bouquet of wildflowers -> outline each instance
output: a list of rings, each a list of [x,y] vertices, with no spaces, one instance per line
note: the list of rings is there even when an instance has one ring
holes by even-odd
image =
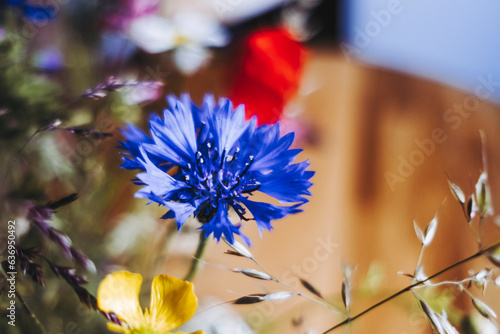
[[[306,112],[292,108],[306,96],[300,89],[304,67],[312,50],[305,43],[315,35],[308,22],[319,3],[299,1],[276,10],[280,14],[265,23],[252,21],[260,10],[238,17],[234,1],[217,2],[213,12],[180,9],[161,0],[84,2],[0,1],[0,195],[2,206],[0,213],[0,333],[124,333],[131,334],[206,333],[280,333],[279,323],[291,317],[291,333],[330,333],[354,324],[361,318],[403,294],[414,295],[415,305],[434,333],[473,333],[476,327],[498,332],[497,313],[479,294],[500,285],[496,267],[500,266],[500,242],[485,237],[486,232],[499,228],[486,160],[487,154],[483,148],[483,168],[470,193],[448,177],[449,191],[478,245],[477,251],[431,274],[421,263],[440,226],[438,215],[423,227],[414,222],[415,240],[422,245],[413,273],[401,273],[412,280],[404,288],[383,294],[378,301],[362,309],[354,304],[363,293],[354,264],[344,264],[338,271],[342,281],[332,294],[295,269],[293,284],[259,261],[261,241],[270,235],[283,233],[290,219],[302,219],[316,197],[313,185],[327,180],[309,160],[309,149],[318,143]],[[489,264],[454,280],[442,280],[442,275],[482,257]],[[451,298],[444,304],[438,295],[444,291],[464,294],[472,306],[467,314],[455,307]],[[289,316],[301,308],[326,311],[316,326],[305,326],[303,317]],[[249,322],[249,307],[272,305],[264,326]],[[234,276],[230,283],[207,273],[211,267]],[[463,325],[470,313],[479,315],[483,325]],[[273,246],[289,250],[301,245],[286,242]],[[233,297],[219,296],[213,286],[222,287]],[[233,291],[244,286],[249,282],[254,290]],[[305,226],[313,226],[315,221],[302,221]],[[287,310],[282,313],[274,312],[274,307]]]

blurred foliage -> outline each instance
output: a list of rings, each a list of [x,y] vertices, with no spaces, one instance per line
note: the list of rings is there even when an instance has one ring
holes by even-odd
[[[16,288],[26,303],[44,326],[47,333],[107,333],[104,316],[83,306],[71,286],[53,272],[43,257],[60,266],[75,267],[75,263],[67,258],[56,245],[45,237],[26,220],[26,203],[31,201],[38,206],[75,192],[80,193],[80,198],[75,202],[58,210],[50,224],[70,238],[73,246],[81,250],[94,261],[100,269],[98,275],[87,272],[82,268],[76,266],[76,273],[84,276],[90,281],[84,287],[94,295],[102,278],[101,267],[108,265],[106,245],[102,241],[115,221],[114,214],[122,210],[118,205],[116,193],[108,190],[113,189],[127,198],[133,198],[123,189],[131,186],[122,182],[124,176],[119,169],[119,158],[116,137],[106,138],[90,135],[76,135],[62,128],[34,133],[57,119],[63,120],[62,127],[73,126],[97,129],[115,134],[119,125],[109,111],[111,103],[118,107],[123,105],[116,97],[99,101],[80,101],[76,104],[69,105],[64,101],[73,101],[74,97],[66,97],[64,93],[74,87],[87,87],[94,79],[89,71],[84,70],[88,53],[80,54],[74,59],[80,64],[64,69],[64,73],[50,73],[34,65],[37,38],[46,38],[43,31],[32,39],[22,38],[17,35],[16,25],[23,20],[12,11],[7,11],[13,17],[7,17],[4,38],[0,38],[0,195],[2,201],[0,236],[2,240],[0,247],[2,258],[6,254],[5,235],[7,220],[16,219],[17,240],[16,246],[23,249],[34,247],[43,255],[34,261],[42,267],[45,284],[42,288],[19,271],[16,277]],[[16,327],[9,326],[4,320],[0,321],[0,333],[39,333],[40,329],[17,299]],[[6,293],[0,296],[0,317],[6,319],[6,310],[9,300]],[[66,47],[76,50],[85,48],[76,41]],[[67,82],[79,76],[76,83]],[[110,177],[113,173],[118,177]]]
[[[121,269],[140,272],[144,275],[146,284],[166,262],[170,236],[175,235],[175,225],[158,219],[164,212],[151,207],[144,211],[146,201],[134,200],[133,194],[137,187],[129,181],[135,177],[134,173],[120,168],[121,158],[117,147],[120,136],[118,129],[128,122],[139,124],[146,122],[147,118],[139,105],[127,103],[125,94],[141,94],[130,90],[112,92],[96,99],[80,97],[84,91],[107,80],[106,76],[112,74],[134,79],[134,73],[144,72],[144,64],[127,64],[128,68],[111,66],[100,53],[98,27],[94,4],[85,7],[94,10],[79,11],[75,3],[62,8],[56,23],[51,21],[30,38],[20,37],[19,28],[27,22],[18,11],[2,8],[0,24],[0,195],[2,206],[0,213],[0,261],[4,261],[7,247],[4,243],[7,221],[15,218],[17,234],[16,246],[21,249],[36,248],[41,255],[33,261],[42,268],[45,285],[41,286],[19,271],[16,277],[16,289],[48,333],[109,333],[103,315],[82,305],[71,285],[53,271],[45,258],[58,266],[76,268],[75,275],[83,275],[89,283],[81,285],[92,294],[96,294],[98,285],[106,273]],[[89,272],[67,257],[55,243],[27,220],[27,204],[43,205],[73,193],[79,193],[78,200],[57,210],[48,223],[71,240],[71,245],[89,257],[97,266],[97,273]],[[0,321],[0,333],[41,333],[40,327],[17,299],[16,327],[9,326],[6,321]],[[55,41],[60,51],[64,53],[64,63],[60,69],[49,71],[39,67],[34,61],[43,44]],[[0,295],[0,317],[6,320],[6,308],[10,300],[4,290]],[[147,72],[145,81],[157,79]],[[59,24],[64,30],[53,30]],[[112,134],[100,137],[99,133]],[[81,133],[73,129],[85,129]],[[61,124],[53,123],[57,118]]]
[[[0,120],[0,138],[2,146],[6,145],[19,144],[18,140],[26,138],[29,132],[36,130],[35,126],[45,125],[51,122],[55,111],[59,108],[59,98],[61,94],[61,88],[59,84],[36,73],[26,49],[26,44],[20,39],[10,39],[8,34],[6,39],[0,42]]]

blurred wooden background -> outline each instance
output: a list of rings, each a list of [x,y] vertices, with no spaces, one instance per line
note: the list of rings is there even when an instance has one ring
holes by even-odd
[[[304,206],[305,212],[274,223],[275,229],[260,240],[256,229],[249,226],[244,230],[254,241],[252,251],[258,260],[276,276],[292,284],[297,284],[296,275],[305,278],[324,294],[340,300],[342,276],[341,268],[344,262],[356,267],[353,277],[353,290],[362,286],[365,290],[353,294],[352,315],[410,283],[411,279],[396,272],[414,273],[421,246],[415,235],[413,221],[424,229],[437,212],[439,221],[436,237],[423,256],[424,271],[428,275],[474,253],[477,246],[459,205],[452,197],[447,182],[448,176],[469,195],[474,191],[474,185],[483,168],[480,129],[485,131],[487,139],[487,163],[493,200],[497,197],[500,184],[498,173],[500,154],[498,149],[500,121],[499,108],[474,96],[439,84],[404,74],[346,61],[338,52],[317,49],[312,51],[304,74],[302,92],[293,102],[304,109],[303,118],[311,124],[311,133],[316,140],[306,145],[300,159],[309,159],[315,172],[311,201]],[[339,318],[307,301],[263,306],[241,306],[240,310],[249,322],[262,332],[285,333],[318,333],[339,322]],[[347,332],[358,333],[430,333],[429,327],[410,292],[373,311],[350,325]],[[196,287],[200,295],[215,295],[226,301],[251,293],[262,292],[261,287],[253,280],[206,265]],[[210,78],[209,90],[224,94],[223,71],[202,74],[189,80],[186,85],[191,92],[207,90],[205,79]],[[250,266],[248,262],[222,254],[228,246],[210,244],[207,261],[239,267]],[[469,270],[483,266],[487,261],[476,261],[444,275],[443,279],[465,278]],[[471,309],[470,300],[460,294],[456,304],[462,309]],[[490,302],[498,299],[499,295],[491,287],[483,300]],[[500,235],[494,228],[485,240],[487,244],[499,239]],[[373,279],[362,285],[368,271]],[[279,286],[272,286],[271,291],[280,290]],[[277,328],[272,320],[281,321]],[[487,93],[488,86],[479,89]]]

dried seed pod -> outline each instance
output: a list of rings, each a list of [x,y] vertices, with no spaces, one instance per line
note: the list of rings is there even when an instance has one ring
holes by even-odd
[[[350,309],[351,297],[351,280],[352,268],[348,265],[344,265],[343,268],[343,279],[341,291],[342,293],[342,300],[346,309]]]
[[[491,199],[490,192],[488,184],[488,180],[487,173],[483,172],[480,176],[476,185],[476,202],[478,213],[481,218],[492,211],[491,204]]]
[[[465,197],[464,193],[459,186],[449,180],[448,179],[448,184],[452,193],[453,197],[461,204],[463,205],[465,202]]]
[[[249,250],[243,245],[239,242],[235,240],[234,239],[233,243],[228,243],[230,242],[226,240],[228,239],[223,238],[224,241],[238,254],[243,257],[250,258],[248,259],[253,259],[253,256]],[[233,252],[232,255],[235,255]]]
[[[285,300],[295,295],[295,293],[286,291],[281,291],[272,293],[264,294],[254,294],[241,297],[237,299],[232,302],[234,304],[251,304],[258,303],[264,301],[270,301],[268,300],[277,301]]]
[[[497,317],[496,313],[485,303],[480,300],[476,298],[472,298],[472,302],[477,311],[484,317],[487,319],[491,320],[492,319],[496,319]]]
[[[321,298],[323,298],[323,297],[319,291],[311,284],[307,281],[301,278],[300,281],[301,283],[308,291]]]
[[[474,202],[472,197],[467,201],[466,210],[466,214],[467,222],[470,223],[471,223],[472,220],[474,215],[473,210],[473,204]]]
[[[435,235],[435,233],[437,229],[438,221],[437,216],[435,216],[426,228],[424,234],[424,238],[423,242],[424,246],[425,246],[429,245],[432,241]]]
[[[273,280],[273,278],[268,274],[254,269],[240,268],[234,268],[233,271],[234,272],[242,273],[243,274],[249,277],[250,277],[263,280]]]
[[[472,276],[475,287],[482,290],[483,295],[484,295],[488,282],[490,282],[490,279],[492,275],[492,270],[487,268],[480,271]]]
[[[415,220],[414,221],[414,228],[416,235],[418,239],[421,243],[423,246],[424,244],[424,239],[425,239],[424,235],[422,231]]]
[[[268,294],[262,297],[263,300],[270,300],[279,301],[288,299],[295,295],[295,293],[286,291],[278,291],[280,292],[276,292]]]
[[[249,295],[241,297],[237,299],[232,302],[234,304],[251,304],[258,303],[264,301],[264,300],[265,299],[261,298],[267,294],[252,294],[254,295]]]
[[[499,288],[500,286],[500,276],[496,278],[494,282],[495,282],[495,286],[496,284]]]
[[[431,309],[423,300],[419,300],[420,305],[428,319],[434,332],[441,334],[460,334],[451,324],[447,319],[446,312],[443,311],[443,316]]]

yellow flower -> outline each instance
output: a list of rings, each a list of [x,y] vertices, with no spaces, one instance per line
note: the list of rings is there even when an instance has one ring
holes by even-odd
[[[150,307],[143,312],[139,303],[139,294],[142,281],[142,275],[124,271],[120,271],[106,276],[99,286],[97,296],[98,307],[105,312],[113,312],[125,324],[119,325],[108,322],[108,328],[116,332],[128,334],[166,334],[183,324],[193,316],[197,307],[197,299],[194,293],[192,283],[165,275],[159,275],[154,278],[152,284]],[[202,334],[201,330],[191,334]],[[182,334],[180,331],[175,333]]]

